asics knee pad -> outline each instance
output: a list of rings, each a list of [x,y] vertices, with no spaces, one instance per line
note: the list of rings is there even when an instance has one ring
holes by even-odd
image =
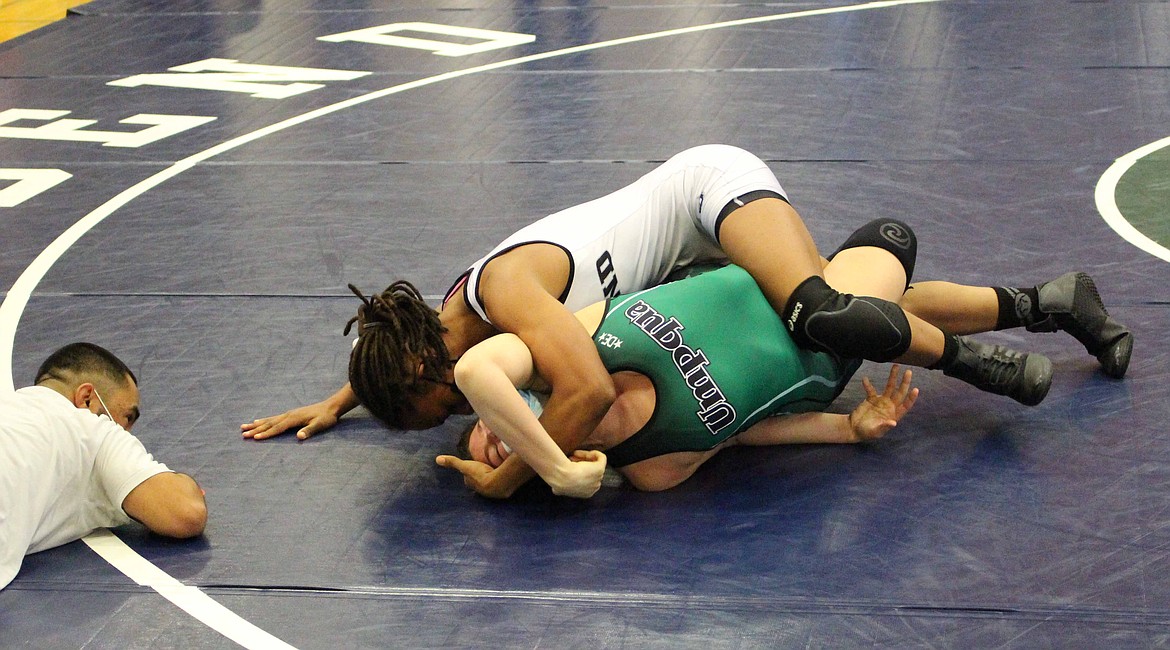
[[[916,262],[917,242],[914,232],[906,223],[892,219],[876,219],[856,230],[828,259],[849,248],[872,246],[883,249],[894,255],[905,269],[907,287],[910,284]]]
[[[785,307],[783,319],[795,342],[802,348],[835,354],[840,357],[885,362],[898,358],[909,348],[911,337],[910,325],[902,309],[892,302],[872,297],[843,294],[833,289],[820,276],[812,276],[801,283],[793,293]]]

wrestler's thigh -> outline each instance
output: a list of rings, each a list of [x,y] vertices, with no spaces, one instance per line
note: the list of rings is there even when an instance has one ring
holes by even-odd
[[[719,230],[720,244],[732,262],[742,267],[752,275],[772,304],[783,303],[796,287],[808,277],[821,274],[821,258],[812,238],[800,217],[790,205],[780,199],[767,198],[753,201],[737,209],[726,217]]]
[[[869,246],[846,249],[837,253],[824,269],[825,280],[836,290],[845,293],[877,297],[893,302],[899,302],[906,284],[906,273],[900,261],[885,249]]]

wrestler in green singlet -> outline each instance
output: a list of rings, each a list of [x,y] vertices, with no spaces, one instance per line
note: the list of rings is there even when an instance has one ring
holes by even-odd
[[[783,414],[823,410],[840,392],[861,363],[797,348],[777,315],[746,271],[734,265],[608,301],[605,317],[592,338],[609,372],[628,370],[646,375],[656,387],[656,409],[645,427],[625,441],[605,451],[611,465],[620,467],[666,453],[709,450],[764,418]]]

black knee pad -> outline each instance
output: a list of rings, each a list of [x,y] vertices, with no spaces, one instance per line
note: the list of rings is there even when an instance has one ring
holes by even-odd
[[[892,219],[876,219],[856,230],[829,258],[831,260],[837,253],[850,248],[870,246],[886,250],[895,256],[905,269],[907,288],[910,284],[916,262],[917,242],[914,232],[906,223]]]
[[[813,276],[801,283],[791,296],[784,310],[783,318],[795,342],[802,348],[835,354],[840,357],[885,362],[898,358],[909,348],[911,337],[910,325],[902,309],[897,305],[888,301],[872,297],[843,294],[833,289],[821,277]]]

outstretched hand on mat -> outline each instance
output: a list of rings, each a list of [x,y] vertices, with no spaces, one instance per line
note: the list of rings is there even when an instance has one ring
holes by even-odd
[[[324,401],[289,410],[281,414],[257,419],[241,425],[243,437],[257,440],[261,440],[277,436],[295,427],[301,427],[295,434],[298,439],[305,440],[336,425],[339,419],[334,409]]]
[[[900,365],[894,364],[891,368],[887,383],[882,393],[877,392],[867,376],[862,378],[862,383],[866,393],[866,399],[857,406],[849,415],[849,423],[854,435],[860,440],[873,440],[881,437],[897,424],[900,419],[911,410],[919,394],[919,389],[912,386],[912,372],[908,369],[899,375]]]

